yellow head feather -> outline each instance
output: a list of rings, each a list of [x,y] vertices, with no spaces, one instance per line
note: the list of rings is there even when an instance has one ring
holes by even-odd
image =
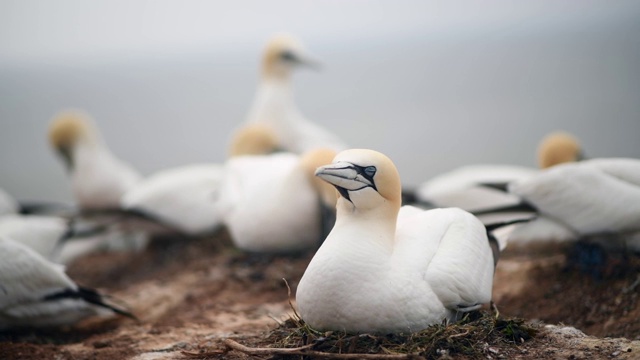
[[[341,152],[335,157],[334,162],[343,161],[349,162],[363,167],[370,166],[375,166],[377,170],[374,177],[377,190],[379,194],[393,205],[392,208],[395,212],[401,207],[401,179],[398,171],[395,165],[391,159],[385,155],[377,151],[366,149],[350,149]]]
[[[72,148],[80,139],[88,139],[92,136],[93,130],[92,120],[88,114],[79,110],[66,110],[57,114],[53,119],[49,128],[49,139],[51,146],[57,150]]]
[[[273,36],[268,42],[263,52],[262,63],[262,73],[264,77],[281,78],[287,78],[296,63],[304,62],[305,58],[305,52],[302,45],[296,38],[289,34],[284,33],[280,33]]]
[[[579,160],[581,156],[581,147],[577,138],[570,134],[565,132],[554,132],[544,137],[540,143],[538,150],[538,161],[539,167],[543,169],[559,164],[567,162],[571,162]]]
[[[279,146],[279,141],[274,131],[267,125],[256,123],[251,123],[241,128],[233,135],[229,151],[230,157],[248,155],[263,155],[271,153],[278,150]]]
[[[317,149],[311,150],[304,153],[301,158],[300,163],[303,169],[308,176],[314,187],[319,193],[324,204],[330,207],[335,207],[338,195],[337,191],[334,186],[323,180],[315,176],[316,169],[321,166],[330,164],[337,154],[335,150],[327,148],[319,148]]]

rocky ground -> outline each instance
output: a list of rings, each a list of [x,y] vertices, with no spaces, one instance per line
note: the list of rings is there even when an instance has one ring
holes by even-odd
[[[139,320],[123,318],[92,319],[74,328],[39,332],[27,331],[0,334],[0,359],[183,359],[204,358],[217,359],[276,358],[283,356],[266,353],[249,354],[228,348],[223,341],[229,339],[250,347],[269,347],[274,345],[274,336],[288,332],[281,324],[292,315],[286,279],[293,293],[312,253],[289,256],[259,256],[240,253],[230,246],[227,234],[221,233],[215,237],[187,241],[172,239],[159,240],[140,253],[110,253],[90,255],[77,260],[68,267],[68,274],[80,284],[98,288],[132,310]],[[494,299],[502,317],[522,317],[539,331],[532,339],[513,343],[502,342],[482,344],[482,357],[490,358],[629,359],[640,358],[640,258],[622,254],[609,255],[604,264],[591,265],[573,261],[574,252],[561,248],[551,248],[543,252],[509,251],[500,260],[495,279]],[[469,358],[469,356],[436,349],[442,358]],[[453,336],[447,341],[456,342]]]

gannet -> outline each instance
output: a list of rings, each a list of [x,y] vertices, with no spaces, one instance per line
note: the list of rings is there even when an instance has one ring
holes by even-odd
[[[224,223],[230,232],[232,240],[238,248],[253,252],[295,252],[316,247],[322,239],[322,216],[321,203],[328,203],[333,207],[335,203],[335,191],[318,182],[313,175],[316,167],[329,163],[335,155],[335,151],[323,148],[309,151],[302,156],[287,152],[280,152],[269,154],[255,154],[256,150],[241,149],[236,145],[232,145],[232,157],[226,162],[224,176],[220,188],[220,205]],[[263,144],[257,152],[262,153],[273,145],[268,139],[274,140],[267,128],[263,128],[264,132],[253,126],[253,137],[263,137],[262,141],[252,142]]]
[[[510,183],[508,187],[509,192],[518,196],[547,218],[567,227],[580,237],[594,234],[613,233],[624,233],[640,231],[640,160],[627,158],[600,158],[556,165],[532,177]]]
[[[141,175],[128,164],[115,157],[104,142],[91,117],[85,112],[78,110],[66,110],[57,114],[52,121],[49,130],[49,140],[53,148],[62,158],[69,174],[71,182],[71,188],[76,204],[80,211],[80,215],[76,217],[92,226],[108,226],[110,230],[103,242],[109,246],[123,247],[118,242],[125,240],[125,247],[137,249],[143,247],[148,239],[144,233],[127,221],[137,221],[139,217],[130,217],[138,214],[122,214],[120,206],[120,201],[124,193],[129,190],[141,180]]]
[[[520,199],[516,196],[507,193],[504,189],[496,188],[492,185],[503,186],[510,182],[525,179],[538,173],[539,169],[522,166],[497,164],[481,164],[464,166],[454,170],[437,176],[421,184],[416,191],[416,197],[419,201],[438,206],[446,206],[459,207],[468,211],[519,204]],[[582,159],[582,152],[580,144],[574,136],[565,132],[556,131],[545,136],[539,143],[537,153],[537,159],[541,170],[563,162],[574,161]]]
[[[34,328],[70,325],[91,316],[102,316],[116,313],[127,316],[132,317],[130,313],[123,309],[107,303],[103,296],[94,290],[78,286],[64,273],[64,267],[50,262],[28,247],[6,237],[0,237],[0,329],[4,329],[20,327],[30,327]]]
[[[337,219],[334,227],[309,264],[297,288],[296,301],[302,319],[313,328],[324,330],[343,330],[351,332],[373,332],[380,333],[417,331],[444,320],[455,321],[465,312],[473,310],[490,301],[493,281],[494,263],[485,228],[481,222],[469,213],[457,208],[437,209],[425,211],[412,206],[401,206],[401,184],[398,172],[392,161],[383,154],[371,150],[353,149],[338,153],[332,164],[317,168],[316,175],[336,187],[340,195],[337,202]]]
[[[420,202],[440,206],[456,206],[476,214],[485,225],[530,216],[532,210],[504,212],[511,207],[517,208],[522,201],[519,196],[506,191],[507,183],[524,180],[536,175],[543,169],[565,162],[583,160],[582,146],[576,137],[566,132],[555,131],[542,138],[537,149],[537,161],[540,169],[510,165],[475,165],[465,166],[438,176],[422,184],[416,191],[416,197]],[[501,250],[504,250],[509,242],[520,244],[542,241],[558,242],[576,239],[576,233],[568,227],[542,215],[538,214],[535,220],[498,229],[494,231]]]
[[[282,149],[299,154],[315,148],[324,147],[340,150],[347,148],[342,140],[325,129],[304,117],[298,109],[295,103],[290,78],[293,71],[300,66],[311,66],[315,64],[299,41],[290,35],[286,34],[277,34],[268,41],[262,57],[261,72],[261,77],[253,103],[248,115],[248,122],[258,122],[269,125],[275,132],[278,138]]]
[[[78,110],[67,110],[55,115],[49,130],[49,139],[52,146],[61,157],[66,165],[70,177],[72,190],[76,203],[80,208],[93,210],[108,209],[115,209],[119,207],[121,196],[141,179],[140,175],[129,165],[114,156],[103,141],[101,135],[88,114]]]
[[[223,164],[205,164],[187,165],[158,172],[143,180],[125,193],[121,201],[123,209],[141,212],[187,235],[199,235],[211,233],[220,226],[220,216],[217,203],[219,184],[223,175]]]
[[[6,214],[0,217],[0,236],[5,236],[15,240],[30,248],[47,259],[54,260],[54,250],[70,230],[68,220],[60,217],[52,216],[10,214]]]
[[[80,255],[97,250],[99,246],[98,241],[79,246],[77,242],[65,243],[70,246],[62,247],[63,243],[69,239],[90,237],[104,232],[106,228],[98,227],[76,227],[73,220],[67,215],[56,215],[40,214],[21,213],[23,209],[22,204],[16,200],[12,196],[0,189],[0,211],[0,235],[10,238],[28,247],[49,260],[60,263],[65,263]],[[50,210],[50,203],[43,207]],[[1,204],[8,204],[11,206],[5,206]]]
[[[215,163],[207,164],[189,165],[161,171],[145,179],[136,185],[123,196],[121,204],[124,209],[143,213],[187,235],[201,235],[210,233],[218,229],[222,221],[219,199],[220,195],[220,184],[224,175],[224,165]],[[267,154],[277,150],[278,142],[272,130],[264,124],[247,124],[233,134],[230,146],[230,157],[245,155],[256,155]]]

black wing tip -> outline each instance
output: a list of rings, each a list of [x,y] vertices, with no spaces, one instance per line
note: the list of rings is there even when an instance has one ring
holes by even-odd
[[[115,313],[138,321],[138,318],[132,313],[123,308],[117,306],[106,302],[105,299],[106,296],[99,293],[94,289],[78,286],[78,292],[81,298],[88,302],[111,310]]]
[[[529,222],[537,218],[537,215],[534,214],[531,216],[505,221],[487,224],[485,224],[485,227],[488,233],[499,228],[515,224],[524,223]]]
[[[476,216],[480,215],[484,215],[497,213],[514,212],[529,212],[537,215],[538,211],[535,207],[523,201],[514,205],[510,205],[499,207],[486,208],[469,211]]]
[[[508,190],[509,182],[485,182],[487,183],[482,183],[480,184],[481,186],[501,191],[506,193]]]
[[[494,268],[496,267],[500,257],[500,248],[499,243],[496,237],[489,231],[487,231],[488,240],[492,253],[493,258]]]
[[[112,304],[107,303],[105,300],[105,296],[93,289],[79,286],[77,289],[68,289],[46,296],[43,300],[55,300],[67,298],[72,299],[81,299],[91,304],[108,309],[119,315],[127,317],[135,320],[139,320],[135,315],[125,309]]]

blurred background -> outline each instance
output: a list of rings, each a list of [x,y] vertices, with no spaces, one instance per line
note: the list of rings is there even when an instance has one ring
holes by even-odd
[[[352,146],[372,148],[384,152],[396,162],[405,185],[414,186],[434,175],[461,165],[479,163],[499,163],[535,166],[535,150],[540,137],[559,128],[573,133],[581,139],[588,157],[640,157],[640,2],[636,1],[393,1],[302,1],[167,1],[3,0],[0,4],[0,186],[19,199],[71,200],[63,166],[49,149],[46,139],[47,126],[55,113],[66,107],[82,108],[92,114],[112,151],[146,174],[168,167],[200,162],[223,162],[230,132],[245,120],[257,86],[259,57],[265,42],[274,32],[287,31],[297,36],[324,66],[319,72],[301,69],[294,77],[296,101],[303,114],[339,135]]]

